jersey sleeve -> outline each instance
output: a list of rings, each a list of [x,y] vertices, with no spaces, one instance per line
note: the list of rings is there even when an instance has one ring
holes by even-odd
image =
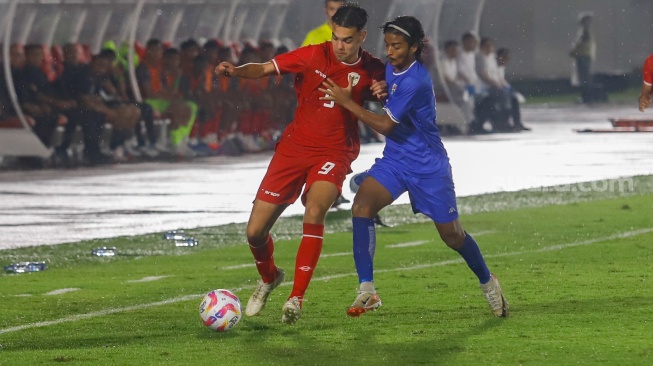
[[[643,81],[645,84],[650,86],[653,85],[653,55],[651,55],[645,61],[642,73],[643,73]]]
[[[272,62],[276,70],[279,75],[290,73],[299,73],[303,72],[315,53],[320,48],[312,45],[310,46],[301,47],[295,50],[279,55],[272,59]]]
[[[399,123],[407,117],[412,105],[411,100],[419,94],[419,83],[415,78],[411,77],[403,80],[396,88],[394,86],[388,86],[390,95],[389,95],[388,100],[384,108],[383,108],[392,120]],[[392,89],[395,89],[393,93]]]

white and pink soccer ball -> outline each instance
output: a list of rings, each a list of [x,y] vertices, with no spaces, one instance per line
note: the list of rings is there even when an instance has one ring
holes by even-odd
[[[213,330],[220,332],[228,331],[237,325],[242,317],[241,304],[237,296],[231,291],[224,289],[219,289],[209,292],[203,299],[199,307],[200,317],[204,325]]]

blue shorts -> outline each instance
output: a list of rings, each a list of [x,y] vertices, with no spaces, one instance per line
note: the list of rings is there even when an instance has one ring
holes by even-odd
[[[411,204],[414,213],[422,213],[437,223],[449,223],[455,221],[458,217],[456,198],[450,165],[447,163],[444,171],[438,171],[430,175],[415,175],[402,170],[400,166],[385,159],[386,158],[376,159],[375,163],[367,173],[375,179],[389,191],[394,201],[407,190]]]

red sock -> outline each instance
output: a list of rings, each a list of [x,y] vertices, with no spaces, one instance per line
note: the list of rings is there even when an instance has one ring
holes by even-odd
[[[255,246],[250,242],[249,246],[251,251],[254,256],[257,269],[262,279],[266,283],[271,283],[277,278],[277,269],[274,263],[273,253],[274,251],[274,245],[271,237],[268,233],[265,243],[261,246]]]
[[[323,241],[324,225],[312,224],[303,223],[303,236],[297,254],[295,268],[295,273],[293,289],[289,298],[297,296],[302,300],[311,279],[322,249]]]

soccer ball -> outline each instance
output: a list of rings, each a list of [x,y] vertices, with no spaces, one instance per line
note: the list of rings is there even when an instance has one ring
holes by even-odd
[[[241,304],[237,296],[231,291],[224,289],[218,289],[210,292],[204,297],[199,307],[199,311],[200,317],[204,325],[213,330],[220,332],[226,331],[231,329],[237,325],[242,317]]]

